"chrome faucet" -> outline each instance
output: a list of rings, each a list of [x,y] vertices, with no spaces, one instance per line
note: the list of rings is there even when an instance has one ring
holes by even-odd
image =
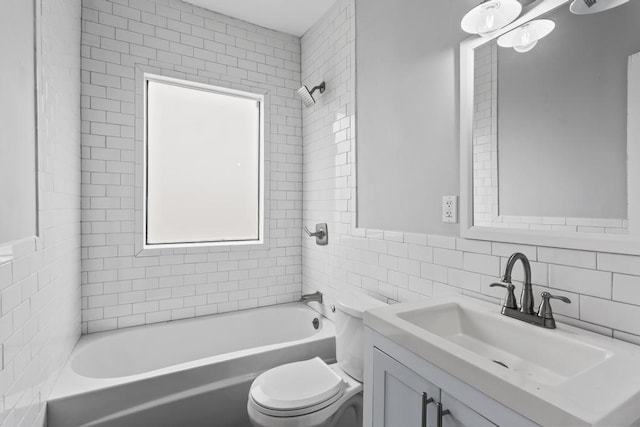
[[[490,287],[503,287],[507,289],[507,297],[502,308],[502,314],[529,323],[546,328],[552,329],[556,327],[550,303],[550,299],[557,299],[567,303],[572,303],[567,297],[551,295],[549,292],[541,292],[542,301],[537,312],[534,311],[534,302],[531,279],[531,267],[528,259],[523,253],[514,253],[509,257],[501,282],[491,284]],[[523,287],[520,300],[520,308],[518,308],[514,292],[515,286],[513,285],[511,276],[513,267],[518,260],[522,261],[524,272],[524,278]]]
[[[322,303],[323,299],[323,295],[320,291],[316,291],[315,293],[310,294],[302,295],[300,300],[298,301],[300,302],[307,303],[312,301],[316,301],[317,302]]]

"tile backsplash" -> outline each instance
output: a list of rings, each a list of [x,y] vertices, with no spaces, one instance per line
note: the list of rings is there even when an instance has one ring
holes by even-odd
[[[302,132],[301,105],[294,92],[300,87],[300,39],[205,10],[177,0],[84,0],[82,11],[82,332],[87,333],[292,301],[300,297],[301,277]],[[136,255],[135,197],[141,193],[135,181],[136,153],[136,77],[140,67],[156,74],[265,94],[265,245],[164,250]]]
[[[302,81],[326,81],[328,89],[313,108],[303,110],[303,141],[304,151],[303,174],[303,223],[309,227],[317,222],[329,222],[329,246],[316,246],[312,240],[303,239],[303,292],[319,289],[331,297],[340,288],[351,286],[390,302],[403,301],[459,293],[500,303],[505,291],[488,286],[499,279],[509,256],[516,251],[523,252],[531,262],[536,305],[542,290],[569,297],[572,304],[557,303],[553,305],[557,320],[610,336],[640,344],[640,257],[614,254],[469,240],[455,237],[358,228],[356,217],[355,55],[354,0],[340,0],[302,39]],[[522,280],[522,268],[518,263],[513,274],[514,280]]]

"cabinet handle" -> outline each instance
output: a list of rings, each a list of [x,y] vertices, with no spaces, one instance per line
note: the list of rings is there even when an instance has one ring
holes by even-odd
[[[422,397],[422,427],[427,427],[427,408],[429,404],[434,402],[434,398],[429,398],[426,392],[423,392]]]
[[[443,410],[441,402],[436,402],[437,410],[437,427],[442,427],[442,424],[443,416],[450,414],[450,410]]]

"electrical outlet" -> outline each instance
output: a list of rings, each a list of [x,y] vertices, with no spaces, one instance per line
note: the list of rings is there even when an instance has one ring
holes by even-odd
[[[453,195],[451,196],[443,196],[442,201],[442,221],[446,223],[457,223],[457,196]]]

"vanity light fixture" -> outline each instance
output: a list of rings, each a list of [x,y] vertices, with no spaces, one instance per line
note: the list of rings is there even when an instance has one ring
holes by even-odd
[[[551,33],[555,27],[555,22],[548,19],[541,19],[531,21],[505,34],[498,38],[497,43],[500,47],[512,48],[520,53],[528,52],[534,48],[539,40]]]
[[[522,8],[521,3],[517,0],[486,0],[472,9],[462,18],[461,27],[465,32],[472,34],[478,34],[482,36],[489,34],[507,25],[515,20],[520,15]]]
[[[591,14],[601,12],[621,5],[628,2],[630,0],[574,0],[570,5],[570,11],[575,14],[580,15]]]

